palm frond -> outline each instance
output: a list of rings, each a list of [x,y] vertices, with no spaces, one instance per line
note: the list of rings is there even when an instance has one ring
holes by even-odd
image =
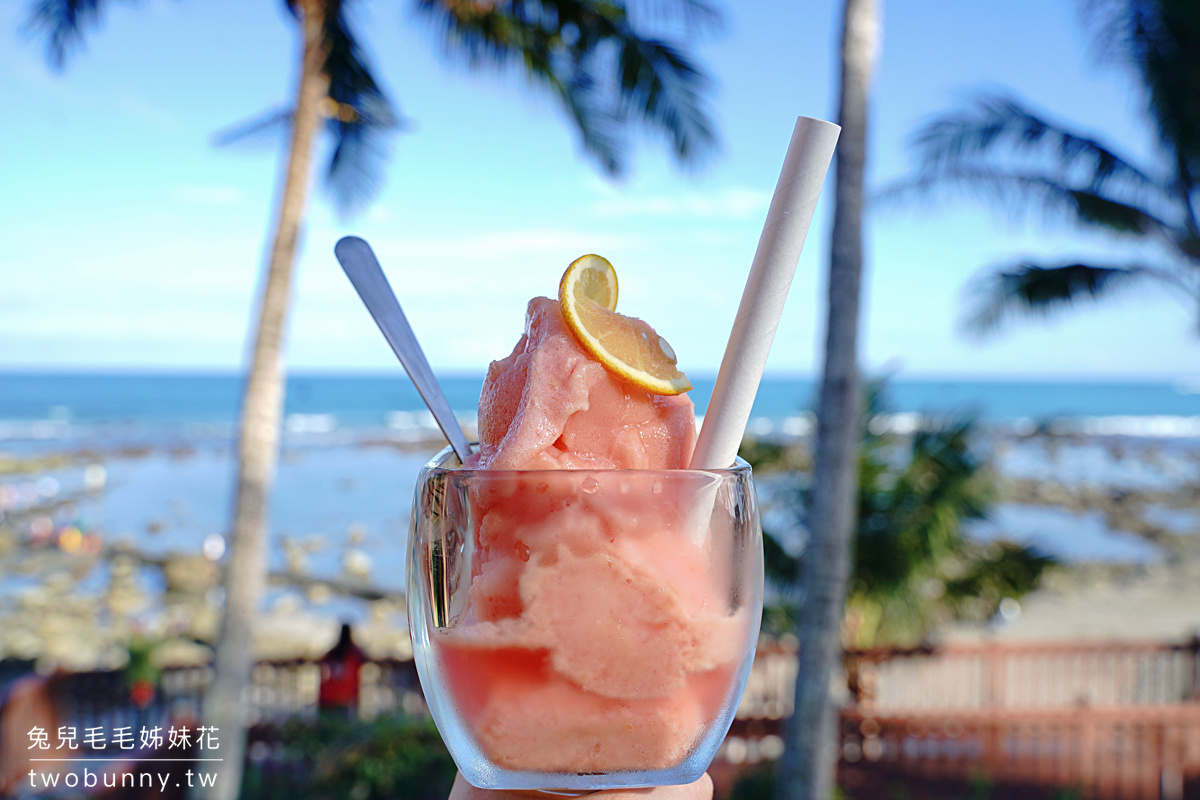
[[[326,55],[324,69],[330,81],[323,112],[333,143],[324,176],[324,186],[339,213],[347,215],[357,211],[377,193],[382,184],[383,166],[390,154],[391,135],[403,129],[405,123],[372,73],[370,64],[354,33],[346,13],[353,0],[325,0],[323,32]],[[291,110],[233,128],[217,141],[225,143],[272,132],[272,125],[290,118]],[[287,9],[298,18],[303,14],[296,0],[286,0]]]
[[[1195,99],[1200,96],[1200,6],[1188,0],[1089,0],[1084,17],[1091,21],[1096,45],[1102,58],[1125,65],[1136,73],[1145,91],[1148,108],[1162,141],[1173,151],[1181,191],[1190,192],[1200,183],[1200,104]]]
[[[621,43],[619,59],[621,119],[630,111],[650,126],[658,128],[671,139],[677,159],[684,164],[695,163],[716,141],[713,127],[701,106],[701,93],[706,87],[707,79],[678,49],[664,42],[625,36]]]
[[[620,120],[596,100],[597,91],[595,82],[588,74],[576,74],[569,77],[566,84],[550,70],[542,76],[560,98],[576,127],[585,151],[590,154],[608,174],[620,174],[624,168],[624,153],[627,145]]]
[[[1064,199],[1070,202],[1077,220],[1085,224],[1103,227],[1114,233],[1142,235],[1153,233],[1167,234],[1169,226],[1164,222],[1148,211],[1092,191],[1062,187]]]
[[[461,54],[472,67],[519,64],[531,78],[547,87],[559,100],[580,134],[583,147],[609,174],[620,174],[625,168],[630,122],[637,122],[666,135],[680,164],[695,164],[716,145],[714,127],[702,103],[708,79],[674,44],[643,35],[631,23],[624,4],[607,0],[417,0],[417,10],[443,28],[447,51]],[[704,15],[707,3],[678,0],[661,4]]]
[[[968,439],[975,423],[966,419],[942,423],[930,422],[913,436],[902,467],[890,466],[888,456],[877,448],[865,450],[860,461],[859,528],[856,534],[856,576],[863,580],[867,591],[885,594],[905,591],[913,576],[927,576],[945,556],[958,546],[960,521],[981,516],[987,499],[977,478],[981,465],[970,450]]]
[[[931,566],[939,565],[962,549],[963,540],[961,526],[964,521],[983,518],[990,495],[980,477],[981,463],[970,448],[969,438],[974,428],[973,420],[961,419],[934,425],[917,431],[913,438],[911,459],[907,469],[900,475],[892,491],[902,512],[895,521],[898,541],[922,562]]]
[[[596,43],[591,28],[578,26],[571,17],[561,18],[556,7],[534,8],[524,3],[494,4],[440,0],[419,0],[417,9],[442,27],[447,52],[460,54],[472,68],[493,67],[503,68],[511,62],[519,62],[532,79],[543,82],[559,100],[580,134],[584,150],[595,158],[608,173],[620,171],[625,145],[619,123],[599,100],[600,90],[594,77],[578,63]]]
[[[919,171],[933,182],[939,179],[954,181],[960,173],[977,170],[990,159],[1032,159],[1036,169],[1023,171],[1053,176],[1061,183],[1074,185],[1096,192],[1115,185],[1135,201],[1169,204],[1174,210],[1179,208],[1179,198],[1169,191],[1169,182],[1148,173],[1094,138],[1076,133],[1028,108],[1016,99],[1000,95],[983,95],[963,108],[933,117],[914,134],[912,145],[920,161]]]
[[[1142,266],[1104,267],[1078,263],[1046,267],[1026,261],[1009,267],[993,271],[968,290],[974,297],[973,308],[966,321],[965,328],[975,335],[986,335],[998,329],[1007,318],[1014,314],[1047,315],[1084,300],[1094,301],[1153,273]]]
[[[683,32],[694,35],[705,31],[719,29],[723,22],[723,14],[718,7],[704,0],[643,0],[628,9],[632,21],[636,26],[649,25],[658,28],[677,26],[682,28]]]
[[[55,69],[63,69],[72,50],[82,47],[84,36],[89,29],[98,27],[102,20],[104,11],[111,4],[110,0],[40,0],[32,5],[24,26],[25,32],[36,38],[45,37],[47,54],[47,59]],[[129,4],[138,0],[123,0]]]
[[[290,108],[277,108],[233,124],[214,133],[212,137],[212,144],[217,147],[228,147],[243,144],[277,146],[283,143],[293,120],[294,110]]]
[[[387,95],[374,77],[368,60],[357,40],[346,16],[347,1],[328,0],[336,12],[326,15],[324,32],[328,53],[324,67],[330,79],[326,123],[334,143],[326,170],[325,185],[340,212],[351,213],[375,196],[382,184],[383,166],[390,154],[391,136],[402,128],[403,122]]]
[[[1179,232],[1175,240],[1175,247],[1185,256],[1200,264],[1200,230],[1195,231],[1189,230],[1187,231]]]
[[[982,606],[982,616],[989,617],[995,613],[1001,601],[1006,598],[1019,599],[1035,589],[1046,572],[1058,563],[1054,557],[1035,548],[1004,541],[1000,541],[988,546],[969,562],[961,574],[945,581],[945,600],[961,616],[964,610]]]
[[[971,418],[927,419],[911,437],[886,434],[863,436],[858,461],[857,520],[843,634],[855,646],[916,644],[939,622],[965,615],[965,610],[983,608],[987,613],[1006,596],[1017,597],[1035,585],[1051,560],[1020,547],[1012,550],[981,547],[968,540],[963,523],[984,517],[995,494],[993,476],[972,444],[977,425]],[[797,560],[781,546],[777,530],[785,525],[764,519],[765,555],[772,588],[796,573]],[[887,410],[886,381],[867,381],[863,388],[870,396],[863,422]],[[786,601],[772,611],[771,626],[787,623],[794,604]],[[807,500],[802,480],[789,485],[802,501],[792,511],[800,517]],[[779,459],[773,451],[747,447],[746,451],[768,463]]]
[[[1167,222],[1150,209],[1109,194],[1107,189],[1074,187],[1052,177],[979,165],[923,175],[891,185],[878,199],[886,204],[907,197],[964,194],[996,206],[1013,216],[1035,215],[1042,221],[1058,217],[1085,228],[1099,228],[1110,234],[1155,237],[1161,245],[1179,250],[1180,237],[1186,232],[1185,220]]]

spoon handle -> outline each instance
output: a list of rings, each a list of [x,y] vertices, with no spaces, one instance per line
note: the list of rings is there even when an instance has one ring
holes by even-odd
[[[349,279],[413,382],[460,461],[465,462],[471,453],[471,449],[442,391],[374,253],[367,242],[360,238],[351,236],[342,238],[335,246],[335,254]]]

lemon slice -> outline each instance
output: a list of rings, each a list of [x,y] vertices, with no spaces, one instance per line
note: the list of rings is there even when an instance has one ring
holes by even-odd
[[[560,299],[567,295],[581,295],[611,311],[615,311],[618,295],[618,284],[616,274],[610,262],[598,255],[589,254],[580,257],[571,263],[565,272],[560,283],[559,292]]]
[[[564,273],[559,289],[559,301],[565,322],[582,346],[612,373],[654,394],[677,395],[692,389],[690,381],[676,366],[676,355],[668,343],[643,321],[616,313],[617,284],[615,272],[608,261],[597,255],[586,255],[573,262]]]

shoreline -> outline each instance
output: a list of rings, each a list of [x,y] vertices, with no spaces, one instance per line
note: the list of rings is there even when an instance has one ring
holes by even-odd
[[[195,659],[197,651],[185,642],[211,640],[217,623],[221,548],[205,549],[223,527],[231,475],[232,443],[194,441],[13,455],[0,443],[0,657],[32,657],[67,666],[114,665],[127,656],[118,645],[137,636],[167,642],[164,652]],[[1023,602],[1021,617],[1005,625],[972,629],[946,628],[945,638],[996,637],[1013,640],[1159,636],[1181,640],[1200,628],[1200,439],[1126,437],[1040,431],[1027,434],[992,427],[980,431],[980,446],[988,449],[1000,492],[995,517],[1001,526],[1024,527],[1026,534],[1051,530],[1061,544],[1114,535],[1137,544],[1137,551],[1117,548],[1104,560],[1072,559]],[[442,445],[440,437],[332,438],[324,434],[293,434],[281,459],[272,538],[272,584],[263,608],[260,658],[313,657],[330,644],[340,621],[348,617],[372,630],[363,644],[378,657],[404,656],[408,646],[403,600],[403,546],[412,481],[419,466]],[[1124,564],[1121,552],[1137,554]]]

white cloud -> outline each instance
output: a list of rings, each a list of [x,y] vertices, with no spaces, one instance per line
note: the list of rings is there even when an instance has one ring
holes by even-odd
[[[238,187],[219,185],[201,185],[181,184],[172,188],[171,193],[176,200],[188,204],[206,206],[220,206],[224,207],[244,205],[247,200],[245,192]]]
[[[381,258],[390,257],[409,259],[498,259],[540,253],[552,253],[564,250],[573,252],[586,242],[591,249],[611,249],[629,242],[629,237],[596,236],[595,232],[563,230],[528,230],[524,231],[501,231],[440,238],[415,237],[411,238],[384,238],[372,240],[372,245]]]
[[[599,216],[612,218],[617,217],[643,216],[743,220],[760,214],[768,207],[770,196],[767,192],[740,187],[729,187],[705,193],[687,193],[675,195],[652,194],[634,195],[609,193],[595,201],[591,210]]]

